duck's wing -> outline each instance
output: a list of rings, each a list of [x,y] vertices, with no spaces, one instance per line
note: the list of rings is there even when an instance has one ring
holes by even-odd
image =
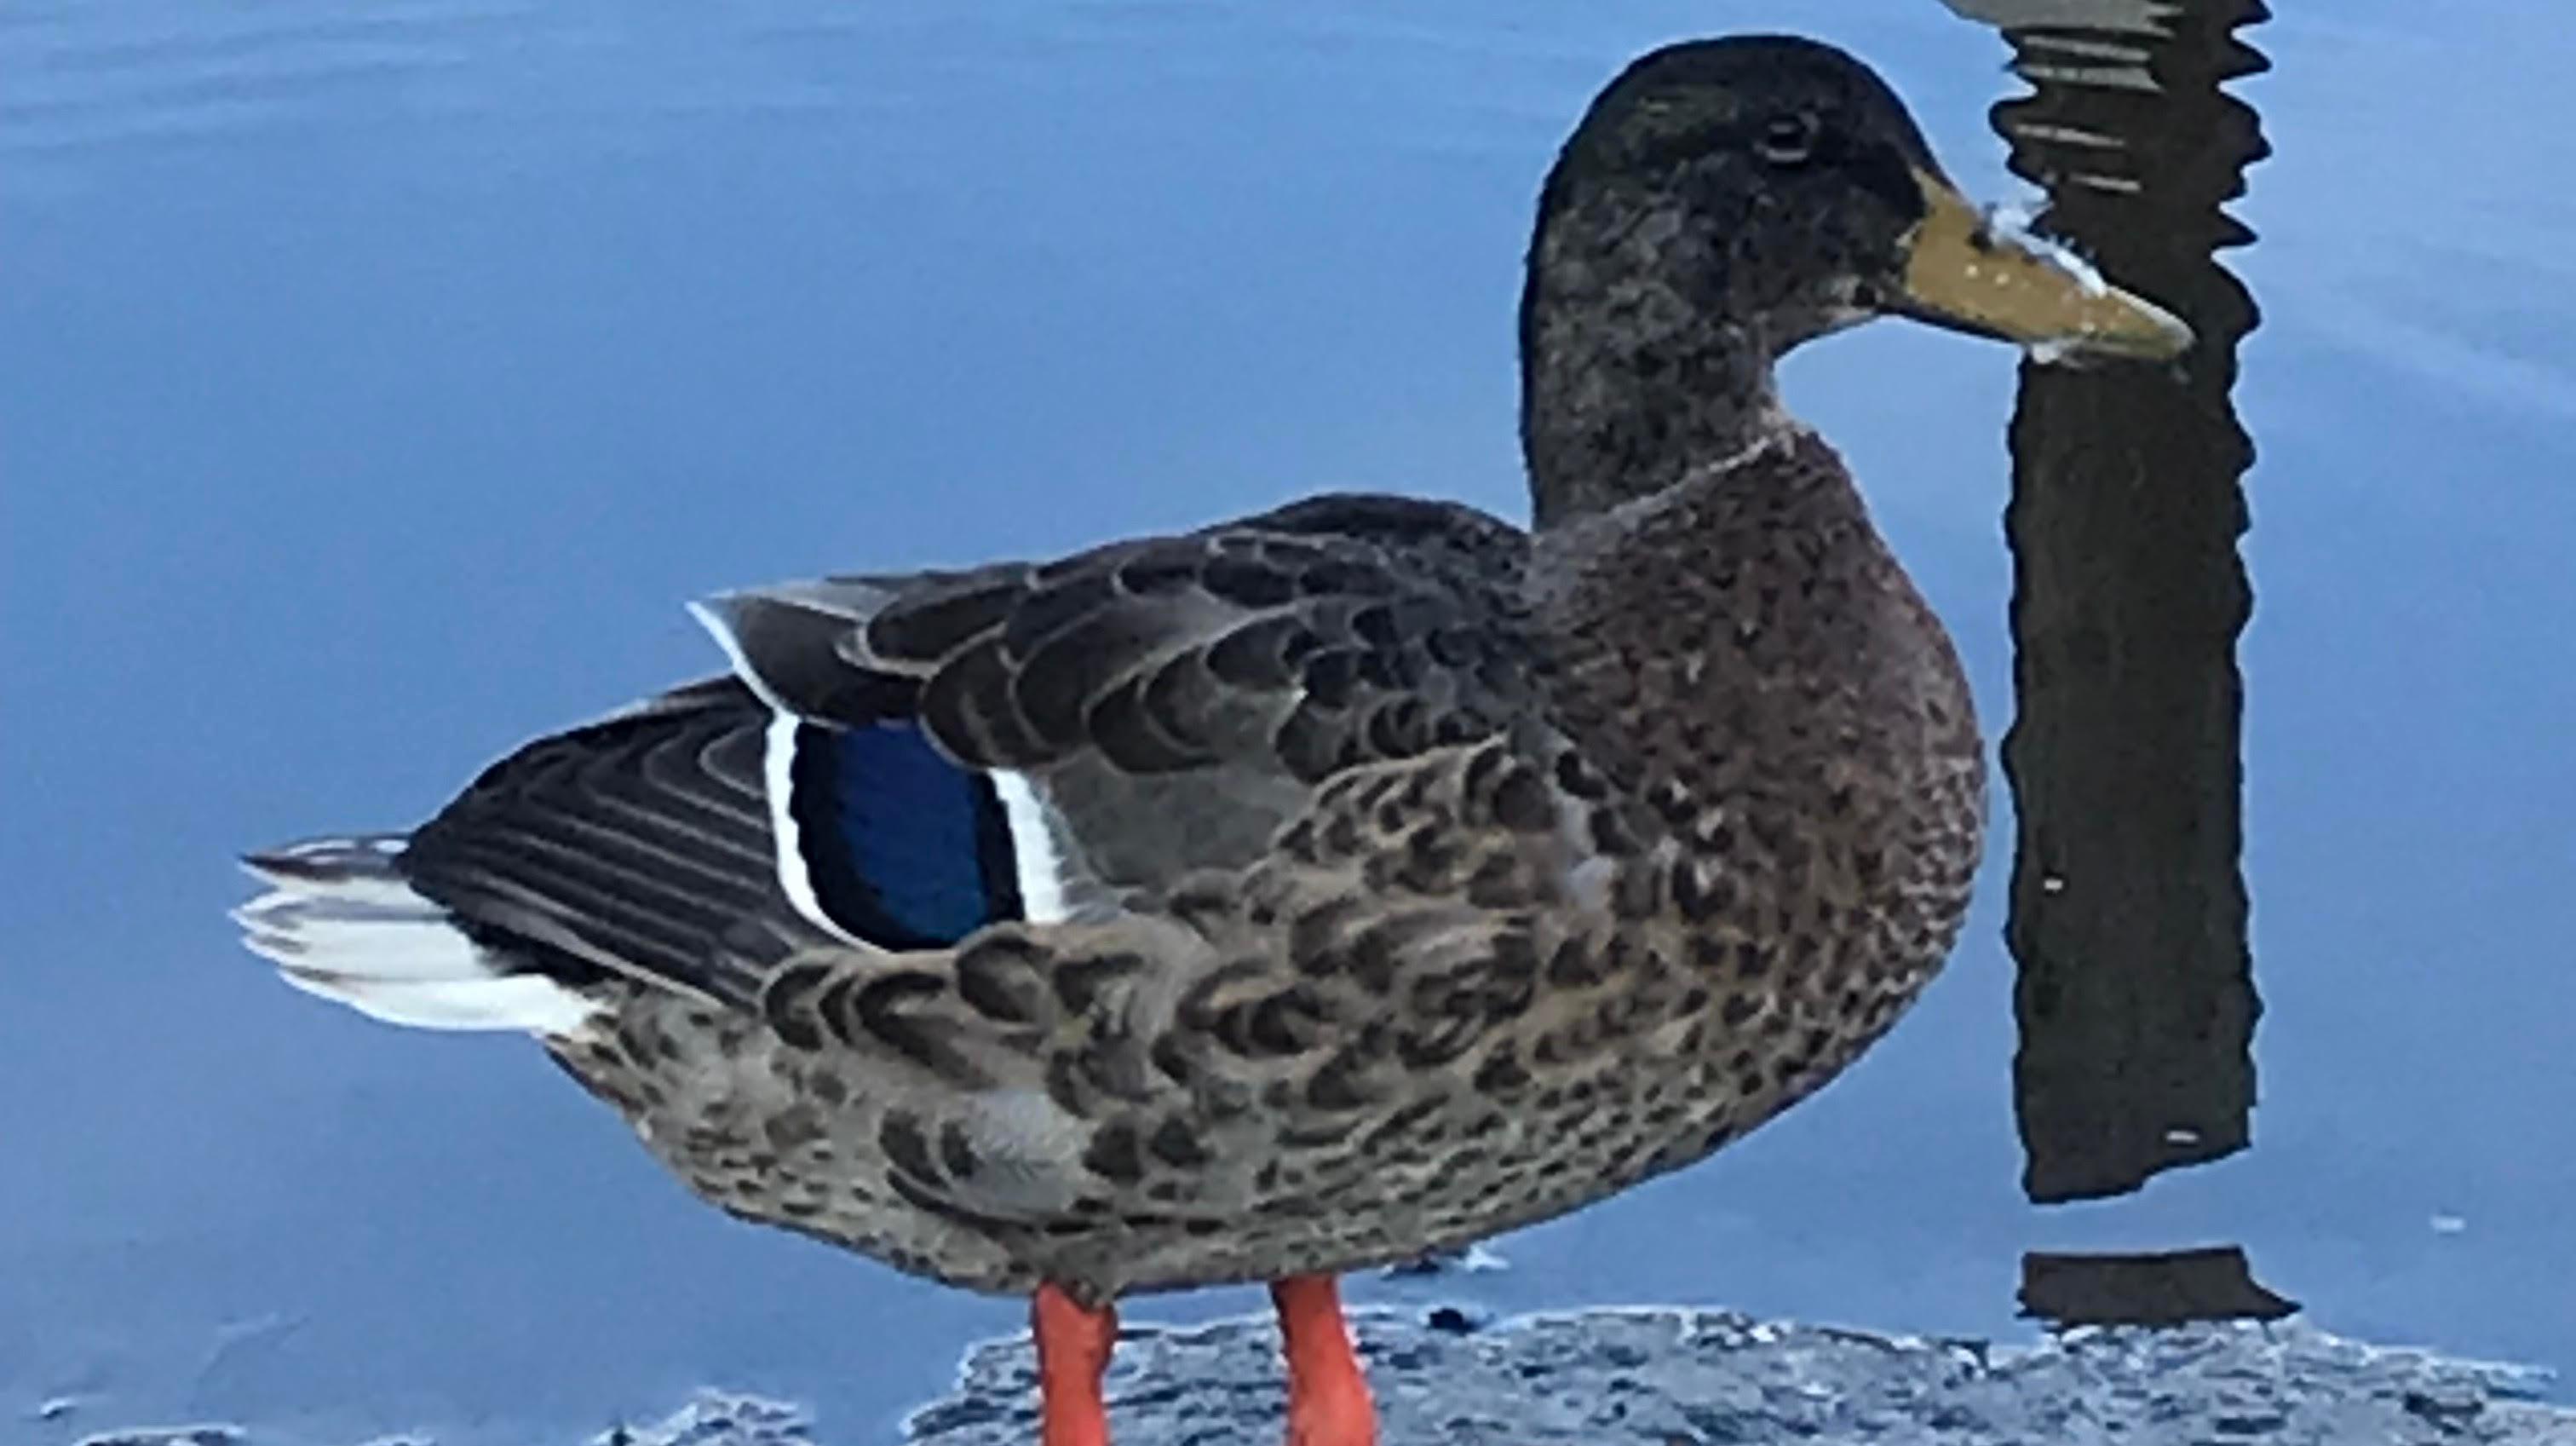
[[[760,1008],[786,961],[850,953],[931,957],[994,922],[1102,922],[1189,873],[1249,863],[1334,772],[1482,736],[1522,708],[1530,681],[1516,610],[1526,536],[1468,508],[1371,497],[1326,497],[1198,533],[1117,544],[1051,564],[814,582],[728,594],[702,606],[736,671],[525,747],[489,769],[396,852],[314,853],[387,867],[504,967],[574,982],[602,972],[644,979],[744,1008]]]
[[[783,714],[842,728],[879,719],[886,695],[909,693],[912,718],[943,755],[994,783],[1020,855],[1021,902],[1031,917],[1096,914],[1195,869],[1239,867],[1261,853],[1322,780],[1345,769],[1481,737],[1525,705],[1530,675],[1517,614],[1526,535],[1469,508],[1377,497],[1333,496],[1193,534],[1115,544],[1051,564],[998,566],[961,574],[832,580],[731,594],[704,607],[744,678]]]
[[[1195,1211],[1215,1220],[1251,1206],[1277,1131],[1302,1122],[1326,1139],[1393,1086],[1379,1072],[1460,1057],[1474,1013],[1390,1019],[1385,974],[1406,950],[1439,954],[1447,990],[1525,991],[1528,959],[1474,895],[1467,851],[1398,848],[1428,817],[1541,829],[1530,770],[1470,746],[1530,713],[1536,673],[1519,616],[1525,534],[1468,510],[1374,498],[1325,498],[1200,533],[1121,544],[1058,562],[943,575],[841,579],[733,594],[704,608],[736,671],[522,748],[493,766],[409,839],[322,840],[253,858],[272,890],[242,912],[253,942],[301,986],[402,1024],[538,1031],[570,1061],[609,1031],[633,1031],[620,1071],[656,1069],[655,1040],[742,1037],[746,1015],[767,1029],[741,1046],[756,1061],[777,1048],[862,1060],[868,1089],[848,1107],[892,1187],[919,1207],[978,1221],[1055,1221],[1082,1199],[1136,1215]],[[1393,864],[1403,898],[1372,903],[1366,864]],[[655,1089],[718,1089],[730,1079],[676,1066]]]

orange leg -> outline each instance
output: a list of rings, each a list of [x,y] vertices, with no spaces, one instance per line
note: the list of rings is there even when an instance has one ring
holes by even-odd
[[[1039,1372],[1042,1446],[1108,1446],[1109,1439],[1101,1382],[1114,1346],[1117,1328],[1114,1307],[1087,1308],[1052,1283],[1043,1283],[1034,1294],[1031,1315]]]
[[[1286,1278],[1270,1286],[1282,1333],[1288,1378],[1288,1446],[1377,1446],[1375,1409],[1341,1311],[1336,1279],[1328,1274]]]

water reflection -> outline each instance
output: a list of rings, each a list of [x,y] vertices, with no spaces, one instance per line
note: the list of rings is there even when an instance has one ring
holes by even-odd
[[[2067,1254],[2035,1252],[2025,1256],[2018,1299],[2025,1314],[2063,1325],[2125,1323],[2167,1327],[2205,1320],[2282,1318],[2295,1312],[2299,1304],[2268,1290],[2253,1279],[2247,1258],[2241,1247],[2227,1246],[2167,1252],[2119,1254]]]
[[[2253,237],[2223,211],[2266,150],[2254,112],[2222,87],[2267,66],[2238,33],[2266,16],[2257,0],[1953,0],[1954,7],[1999,25],[2032,92],[1993,108],[2014,172],[2046,190],[2042,227],[2076,242],[2115,275],[2188,318],[2201,340],[2182,365],[2162,374],[2024,365],[2012,431],[2016,721],[2002,749],[2019,827],[2007,939],[2018,965],[2016,1099],[2029,1199],[2046,1203],[2132,1192],[2158,1171],[2220,1159],[2247,1146],[2256,1083],[2249,1045],[2257,1016],[2241,865],[2241,688],[2234,650],[2251,608],[2237,542],[2247,523],[2240,483],[2253,452],[2230,401],[2237,345],[2258,323],[2253,299],[2216,257]],[[2025,1259],[2024,1307],[2055,1319],[2160,1321],[2283,1312],[2234,1251]]]

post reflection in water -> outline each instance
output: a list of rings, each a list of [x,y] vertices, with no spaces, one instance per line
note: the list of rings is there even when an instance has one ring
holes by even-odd
[[[1953,8],[1998,25],[2031,92],[1993,108],[2014,172],[2047,192],[2039,224],[2192,323],[2199,342],[2177,367],[2086,370],[2025,362],[2012,429],[2016,719],[2002,750],[2019,826],[2007,938],[2018,965],[2016,1099],[2029,1199],[2049,1203],[2133,1192],[2157,1171],[2224,1158],[2248,1145],[2256,1082],[2249,1048],[2256,1018],[2241,853],[2241,690],[2234,650],[2252,601],[2236,545],[2247,523],[2240,481],[2253,452],[2230,404],[2237,345],[2258,321],[2253,299],[2216,257],[2253,237],[2223,212],[2266,149],[2253,111],[2221,87],[2267,66],[2238,32],[2267,17],[2258,0],[1952,0]],[[2034,1256],[2025,1261],[2024,1308],[2060,1321],[2271,1315],[2283,1309],[2228,1249],[2134,1256]]]
[[[2299,1305],[2257,1284],[2241,1247],[2231,1245],[2168,1252],[2128,1254],[2060,1254],[2035,1252],[2024,1257],[2019,1300],[2024,1312],[2063,1325],[2123,1323],[2162,1326],[2221,1319],[2276,1319],[2295,1312]]]

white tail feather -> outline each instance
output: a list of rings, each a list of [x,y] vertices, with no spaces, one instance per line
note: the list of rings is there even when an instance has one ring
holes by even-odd
[[[597,1007],[556,982],[538,975],[491,977],[477,980],[424,982],[392,981],[281,965],[280,976],[292,987],[348,1006],[384,1022],[418,1028],[457,1030],[517,1030],[556,1035],[575,1034],[593,1015]]]
[[[431,1029],[518,1030],[560,1035],[576,1033],[600,1008],[578,992],[540,974],[508,972],[457,928],[444,909],[411,889],[390,865],[400,839],[326,839],[304,843],[248,861],[251,871],[271,888],[234,912],[250,949],[276,963],[287,984],[391,1023]]]

